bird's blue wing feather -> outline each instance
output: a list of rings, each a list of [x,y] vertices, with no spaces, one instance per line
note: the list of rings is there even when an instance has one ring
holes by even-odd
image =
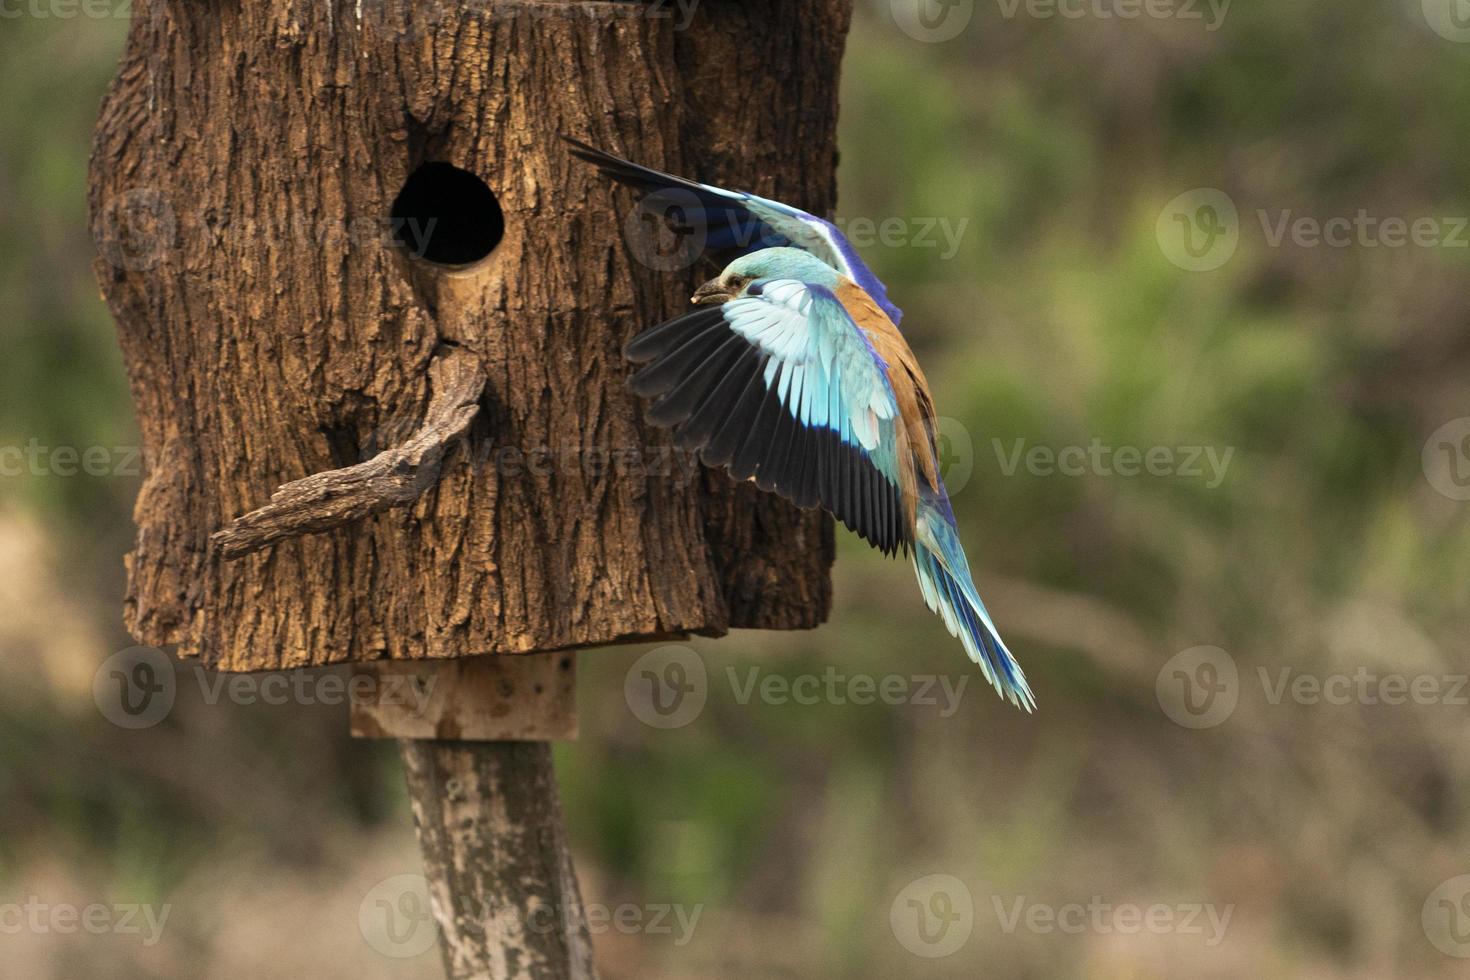
[[[758,283],[758,295],[746,295],[724,304],[723,314],[732,331],[769,356],[764,377],[769,386],[779,378],[789,378],[790,393],[783,398],[787,408],[804,427],[826,427],[838,433],[845,442],[866,452],[889,479],[897,480],[897,462],[893,440],[884,440],[885,430],[898,416],[896,400],[882,362],[867,339],[832,292],[823,287],[794,280],[774,280]]]
[[[707,465],[727,466],[735,479],[748,479],[803,506],[821,505],[888,554],[909,543],[910,534],[901,500],[898,449],[899,409],[883,363],[836,296],[825,287],[788,278],[755,283],[744,295],[717,308],[703,307],[639,336],[627,347],[630,359],[648,364],[632,378],[636,393],[657,398],[649,417],[662,425],[676,426],[675,439],[683,448],[698,449]]]

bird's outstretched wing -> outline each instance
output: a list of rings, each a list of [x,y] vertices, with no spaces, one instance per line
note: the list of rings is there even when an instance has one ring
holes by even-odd
[[[904,417],[903,407],[915,402],[896,393],[886,364],[832,290],[787,278],[752,283],[745,295],[718,306],[702,307],[642,333],[627,345],[627,357],[645,365],[631,380],[634,393],[657,398],[649,414],[654,423],[675,428],[675,443],[698,451],[706,465],[727,467],[734,479],[748,479],[805,507],[820,505],[888,555],[911,544],[916,473],[909,439],[913,421]]]
[[[674,428],[674,443],[699,452],[703,461],[806,507],[820,505],[884,553],[909,552],[927,605],[939,615],[999,693],[1029,711],[1035,703],[1023,672],[1002,641],[974,586],[938,469],[927,386],[906,344],[873,304],[844,283],[837,291],[792,279],[771,279],[752,282],[742,296],[718,306],[703,306],[639,334],[625,348],[629,359],[644,365],[630,381],[634,393],[656,399],[648,415],[655,424]]]
[[[728,190],[675,176],[628,161],[565,135],[573,155],[598,167],[605,175],[640,192],[642,201],[658,213],[677,206],[683,210],[682,219],[703,235],[706,249],[744,254],[771,247],[788,246],[807,251],[858,284],[878,304],[895,326],[902,320],[902,312],[889,300],[884,286],[837,227],[830,222],[796,208],[748,193]]]

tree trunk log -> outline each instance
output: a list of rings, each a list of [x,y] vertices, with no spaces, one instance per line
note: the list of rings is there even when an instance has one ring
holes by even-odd
[[[440,932],[440,944],[449,980],[591,980],[595,977],[590,934],[563,828],[563,816],[553,772],[550,744],[542,742],[474,742],[400,741],[431,904]]]
[[[146,477],[138,502],[126,617],[139,643],[170,644],[225,670],[275,669],[384,658],[433,658],[554,650],[747,628],[814,628],[830,606],[831,521],[671,455],[626,388],[621,346],[633,333],[681,309],[702,269],[659,270],[639,261],[627,195],[566,155],[562,132],[670,170],[780,198],[821,213],[834,203],[836,80],[852,0],[704,0],[684,25],[685,5],[538,1],[259,0],[137,1],[120,70],[105,100],[94,146],[92,208],[99,280],[117,324],[142,431]],[[428,161],[445,161],[481,177],[495,195],[506,220],[504,238],[486,260],[463,270],[429,266],[390,242],[389,210],[409,175]],[[485,389],[470,413],[434,421],[432,374],[456,351],[475,357]]]

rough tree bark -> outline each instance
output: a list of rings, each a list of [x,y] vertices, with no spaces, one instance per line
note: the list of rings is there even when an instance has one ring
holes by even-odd
[[[271,669],[380,658],[438,658],[570,648],[750,627],[811,628],[824,619],[830,601],[831,521],[668,457],[627,391],[620,347],[633,332],[681,308],[702,268],[671,273],[641,266],[627,239],[628,198],[564,152],[562,131],[675,171],[768,193],[821,213],[833,204],[837,67],[852,0],[704,0],[683,30],[684,9],[672,3],[504,2],[138,1],[119,73],[104,102],[93,158],[93,209],[102,289],[117,322],[141,425],[147,474],[137,508],[126,620],[141,643],[170,644],[223,670]],[[476,173],[494,190],[505,216],[505,237],[488,259],[466,271],[428,270],[386,241],[393,198],[419,164],[438,159]],[[271,501],[300,506],[299,495],[372,494],[372,472],[298,481],[372,462],[380,485],[416,432],[436,449],[397,486],[424,490],[413,500],[345,499],[341,511],[361,520],[338,527],[301,512],[274,544],[238,536],[283,513],[252,514]],[[484,371],[484,392],[463,441],[426,423],[437,365],[455,352],[470,352]]]

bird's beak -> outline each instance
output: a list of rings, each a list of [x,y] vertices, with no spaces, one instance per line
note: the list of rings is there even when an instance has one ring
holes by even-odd
[[[734,298],[725,285],[717,278],[704,283],[696,290],[691,299],[692,303],[696,305],[706,305],[726,302]]]

